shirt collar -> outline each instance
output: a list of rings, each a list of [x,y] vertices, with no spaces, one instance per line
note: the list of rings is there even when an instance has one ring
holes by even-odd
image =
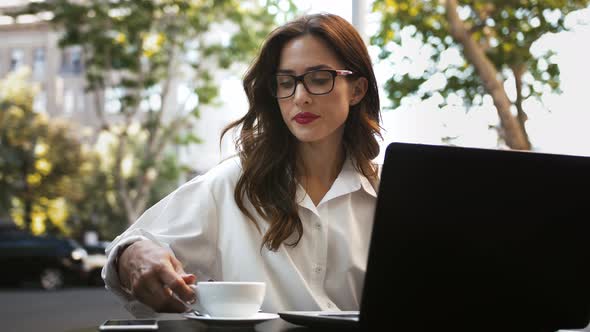
[[[368,194],[374,197],[378,197],[375,189],[369,180],[361,173],[356,170],[350,158],[347,157],[341,171],[332,185],[318,206],[330,200],[356,191],[362,189]],[[299,205],[315,212],[316,208],[302,186],[299,183],[297,186],[296,199]]]

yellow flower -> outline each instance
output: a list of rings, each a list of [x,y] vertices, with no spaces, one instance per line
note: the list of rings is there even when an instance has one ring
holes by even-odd
[[[22,210],[21,210],[14,208],[11,211],[11,217],[15,224],[20,227],[24,227],[25,224]]]
[[[397,6],[397,5],[396,1],[390,0],[386,0],[385,3],[387,7],[392,7],[396,8]]]
[[[118,33],[115,38],[116,43],[120,44],[124,44],[127,40],[126,35],[122,33]]]
[[[46,176],[50,173],[52,169],[52,165],[48,160],[44,159],[40,159],[35,162],[35,167],[36,169],[41,175]]]
[[[45,213],[41,211],[33,211],[31,214],[31,230],[33,234],[38,235],[42,234],[44,233],[46,229],[45,222],[46,218],[47,218]]]
[[[57,227],[64,232],[67,233],[69,232],[66,222],[69,216],[69,212],[67,206],[66,200],[63,198],[57,198],[48,202],[47,207],[47,214],[51,222]]]
[[[394,37],[394,31],[392,30],[388,30],[386,34],[386,41],[392,41]]]
[[[8,100],[15,104],[30,107],[32,107],[34,97],[40,88],[38,83],[31,84],[29,80],[31,73],[31,69],[26,66],[19,67],[19,69],[8,74],[4,80],[0,80],[0,99]]]
[[[13,106],[10,106],[7,111],[9,116],[19,119],[23,117],[25,114],[23,109],[17,106]]]
[[[34,152],[35,156],[40,157],[45,156],[48,150],[48,146],[46,143],[42,142],[37,142],[37,143],[35,146]]]
[[[36,186],[40,184],[42,179],[41,174],[37,173],[33,174],[29,174],[27,177],[27,183],[31,186]]]
[[[18,209],[22,209],[23,207],[23,205],[20,199],[14,197],[12,198],[11,199],[11,203],[12,207]]]
[[[25,226],[24,213],[22,201],[17,198],[13,197],[12,199],[11,197],[11,204],[10,215],[15,224],[21,228]]]
[[[164,35],[161,32],[156,34],[148,34],[144,36],[142,50],[143,48],[143,55],[149,58],[155,54],[160,51],[165,39]]]

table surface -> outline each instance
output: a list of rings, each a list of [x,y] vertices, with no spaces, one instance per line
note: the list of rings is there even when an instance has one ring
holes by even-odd
[[[256,324],[239,325],[233,324],[222,325],[189,319],[173,317],[175,318],[158,320],[159,327],[158,332],[197,332],[201,331],[234,332],[248,332],[252,331],[259,332],[340,332],[346,332],[359,331],[359,329],[344,329],[340,327],[330,328],[325,327],[311,328],[292,324],[280,318]],[[69,330],[66,332],[99,332],[98,326],[91,326],[91,327]],[[568,330],[559,330],[555,332],[590,332],[590,325],[584,329]],[[383,327],[383,331],[388,330],[387,327]]]
[[[189,319],[158,320],[159,327],[158,331],[163,332],[187,332],[210,331],[228,332],[232,331],[241,332],[253,331],[260,332],[298,332],[331,331],[324,328],[316,329],[295,325],[278,318],[276,319],[256,324],[222,324],[205,322]],[[67,332],[95,332],[99,331],[97,326],[72,330]],[[332,331],[344,331],[341,327]]]

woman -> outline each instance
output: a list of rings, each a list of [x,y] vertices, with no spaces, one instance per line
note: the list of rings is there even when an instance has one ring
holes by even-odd
[[[278,28],[269,35],[258,57],[245,75],[244,86],[249,102],[249,109],[245,116],[225,129],[241,128],[236,145],[238,156],[221,163],[205,174],[188,182],[149,209],[106,250],[110,261],[102,271],[107,287],[128,301],[138,301],[160,312],[183,312],[187,308],[171,294],[192,302],[195,296],[188,285],[200,280],[265,281],[268,290],[261,310],[271,312],[286,310],[359,310],[376,197],[377,169],[372,160],[380,153],[376,137],[381,135],[378,91],[369,55],[363,41],[352,25],[336,15],[318,14],[301,17]]]

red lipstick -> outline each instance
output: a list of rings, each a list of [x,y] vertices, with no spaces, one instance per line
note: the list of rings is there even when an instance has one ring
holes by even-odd
[[[314,121],[318,118],[321,117],[312,113],[306,112],[300,112],[302,113],[298,113],[294,118],[295,121],[299,124],[308,124]]]

